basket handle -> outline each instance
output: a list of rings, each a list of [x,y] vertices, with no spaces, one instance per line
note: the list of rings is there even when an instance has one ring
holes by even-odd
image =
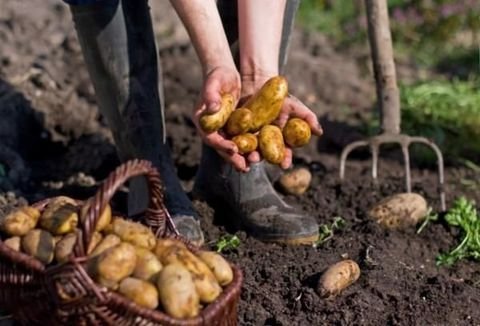
[[[145,222],[153,231],[158,236],[164,236],[169,232],[178,235],[178,233],[167,209],[164,204],[163,188],[158,170],[154,167],[150,161],[134,159],[126,162],[114,170],[102,184],[96,194],[85,203],[89,205],[85,218],[80,221],[80,236],[78,237],[73,250],[75,257],[81,257],[86,256],[88,245],[90,242],[99,218],[101,214],[117,190],[130,178],[143,175],[146,177],[149,190],[149,204],[145,214]]]

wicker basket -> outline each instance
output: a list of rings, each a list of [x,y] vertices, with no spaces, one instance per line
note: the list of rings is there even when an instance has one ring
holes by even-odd
[[[14,319],[25,325],[143,325],[186,325],[226,325],[237,325],[237,306],[243,277],[241,271],[233,264],[234,280],[223,291],[217,300],[205,307],[196,318],[182,320],[173,318],[160,311],[143,308],[115,292],[96,284],[88,275],[85,267],[87,259],[85,247],[89,244],[99,216],[118,188],[130,178],[143,175],[147,179],[150,192],[149,207],[145,213],[145,222],[159,238],[171,237],[180,238],[163,203],[163,191],[158,171],[148,161],[132,160],[118,167],[105,181],[95,196],[89,199],[89,208],[83,223],[79,224],[79,235],[72,254],[67,263],[46,266],[35,258],[11,249],[0,240],[0,308],[13,315]],[[42,210],[51,199],[48,199],[33,205]],[[199,249],[182,239],[193,251]],[[85,203],[78,201],[79,211]]]

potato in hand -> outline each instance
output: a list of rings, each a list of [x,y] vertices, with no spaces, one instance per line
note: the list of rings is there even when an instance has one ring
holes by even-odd
[[[275,164],[280,164],[284,160],[285,154],[285,146],[281,130],[279,127],[272,125],[268,125],[263,127],[260,131],[258,138],[259,145],[260,151],[264,159],[270,163]]]
[[[223,94],[219,111],[212,114],[208,114],[206,113],[201,116],[199,120],[200,127],[207,133],[211,133],[217,131],[223,127],[227,122],[227,121],[234,110],[234,104],[235,100],[232,94]]]
[[[244,134],[238,135],[232,138],[232,141],[237,145],[239,153],[242,154],[247,154],[252,152],[256,150],[258,146],[258,141],[256,136],[250,133],[248,133]]]
[[[311,135],[311,131],[310,127],[307,122],[299,118],[290,118],[287,122],[283,130],[283,134],[285,142],[288,146],[292,147],[300,147],[306,145],[310,141]]]

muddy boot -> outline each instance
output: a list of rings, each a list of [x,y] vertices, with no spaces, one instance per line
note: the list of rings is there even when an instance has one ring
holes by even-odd
[[[204,145],[202,155],[202,159],[193,190],[195,196],[206,201],[213,207],[219,207],[226,204],[230,213],[235,215],[233,222],[236,226],[243,229],[256,238],[263,241],[292,244],[313,244],[318,238],[318,225],[313,217],[302,213],[285,203],[273,188],[265,172],[264,163],[259,163],[252,165],[248,173],[237,172],[230,164],[225,163],[221,157],[211,148]]]
[[[157,54],[149,9],[146,0],[106,0],[93,5],[71,6],[75,26],[87,67],[95,89],[97,99],[101,113],[105,116],[113,134],[119,155],[122,161],[134,158],[151,160],[159,170],[166,189],[165,199],[167,207],[180,233],[193,242],[199,244],[203,243],[203,236],[197,216],[189,199],[180,185],[166,140],[162,87],[158,88],[160,75]],[[144,178],[137,178],[130,183],[129,204],[129,215],[135,215],[145,210],[147,204],[148,192]]]

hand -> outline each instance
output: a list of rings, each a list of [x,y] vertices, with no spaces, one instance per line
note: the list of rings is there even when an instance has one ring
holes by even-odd
[[[302,119],[308,123],[313,134],[319,136],[323,135],[323,131],[319,123],[316,115],[304,104],[298,99],[292,95],[288,95],[284,100],[281,111],[278,118],[273,122],[281,128],[283,128],[289,119],[294,117]],[[242,77],[242,98],[246,98],[250,96],[259,89],[269,78],[265,77],[255,78],[251,76],[246,77]],[[280,165],[284,170],[290,167],[292,163],[292,149],[286,145],[284,161]],[[256,151],[249,154],[247,158],[249,162],[258,162],[260,159],[260,153]]]
[[[236,69],[225,66],[212,68],[206,75],[201,96],[194,112],[193,119],[195,125],[204,142],[211,147],[214,148],[223,159],[233,165],[238,171],[247,172],[249,171],[248,163],[244,156],[239,154],[237,146],[230,140],[226,139],[225,135],[220,132],[205,133],[199,125],[199,118],[204,112],[213,113],[218,112],[221,101],[221,95],[228,92],[234,96],[236,105],[239,98],[240,92],[240,78]]]

